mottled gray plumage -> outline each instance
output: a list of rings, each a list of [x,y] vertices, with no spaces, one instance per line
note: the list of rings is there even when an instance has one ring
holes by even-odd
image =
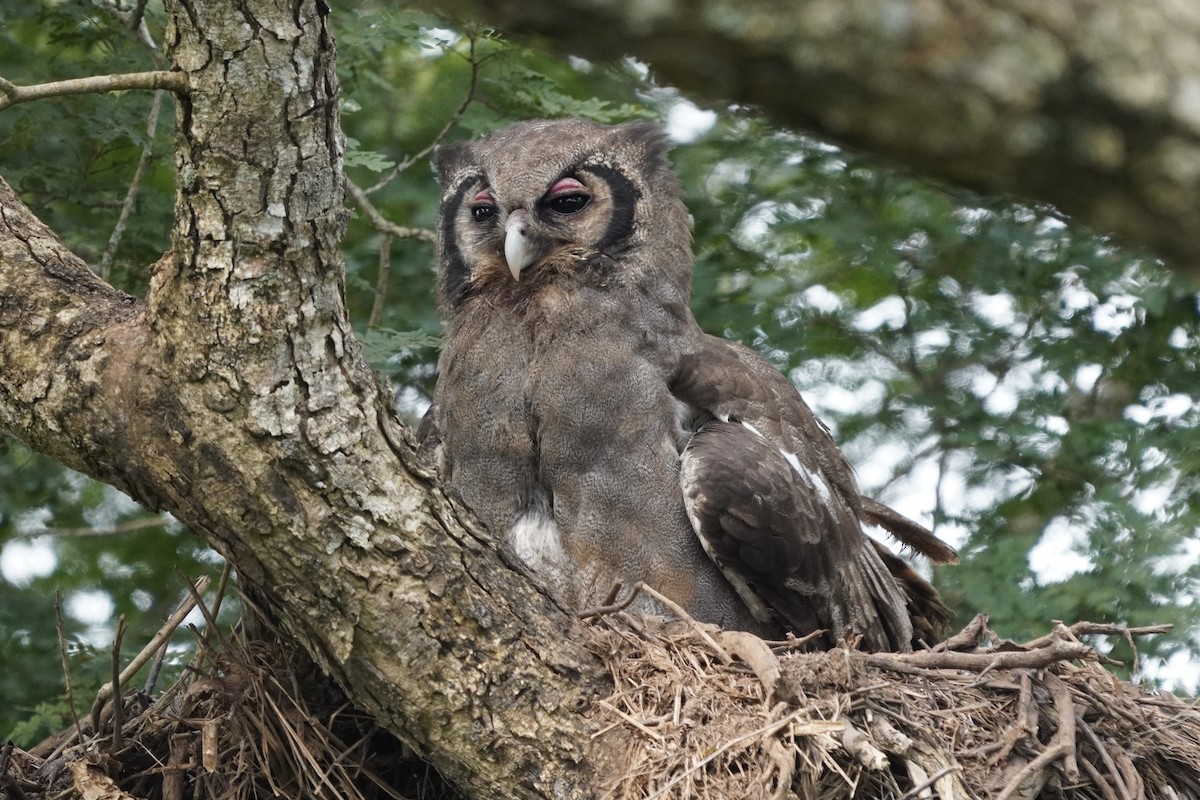
[[[523,122],[473,143],[442,147],[436,161],[443,192],[439,228],[439,304],[447,329],[434,403],[422,426],[422,445],[437,453],[447,481],[492,530],[506,539],[564,602],[578,608],[598,604],[616,583],[645,581],[702,620],[776,636],[825,628],[827,644],[851,632],[870,650],[905,650],[916,640],[931,641],[946,612],[933,590],[899,559],[864,535],[863,524],[878,524],[937,560],[952,560],[953,553],[917,524],[859,495],[851,470],[826,431],[788,381],[755,352],[701,332],[689,308],[692,255],[686,210],[667,162],[665,136],[645,122],[608,127],[578,120]]]

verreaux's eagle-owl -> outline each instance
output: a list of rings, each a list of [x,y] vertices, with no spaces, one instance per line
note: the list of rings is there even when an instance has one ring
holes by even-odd
[[[435,159],[443,193],[438,231],[439,305],[447,328],[435,398],[420,431],[423,445],[437,454],[450,487],[547,582],[561,600],[577,608],[598,604],[616,583],[645,582],[703,620],[772,636],[826,630],[826,645],[847,634],[859,635],[865,649],[902,651],[931,640],[947,615],[934,590],[900,559],[865,534],[863,525],[880,525],[904,542],[941,561],[954,554],[919,525],[859,494],[851,469],[823,426],[787,379],[754,351],[701,331],[689,308],[692,257],[688,215],[666,158],[667,140],[658,127],[638,122],[611,127],[579,120],[522,122],[472,143],[443,146]]]

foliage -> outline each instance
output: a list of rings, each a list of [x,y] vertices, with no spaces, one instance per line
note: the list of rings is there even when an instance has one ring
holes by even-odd
[[[689,132],[673,154],[694,219],[697,258],[694,305],[705,329],[751,343],[787,371],[837,432],[871,493],[931,522],[962,547],[963,565],[938,571],[936,581],[963,618],[986,610],[996,631],[1029,639],[1050,619],[1177,623],[1177,633],[1147,646],[1158,657],[1195,647],[1200,628],[1194,603],[1199,455],[1194,444],[1200,334],[1195,294],[1155,264],[1061,220],[1054,211],[927,184],[821,142],[776,129],[746,110],[724,110],[704,129]],[[431,145],[496,129],[517,118],[571,114],[612,122],[635,118],[669,119],[688,107],[636,64],[595,65],[513,45],[487,30],[452,30],[434,17],[371,3],[335,15],[350,177],[387,219],[399,225],[433,229],[437,194],[428,164]],[[150,265],[168,247],[173,195],[169,103],[152,139],[147,137],[148,93],[74,97],[30,103],[0,113],[0,173],[88,262],[99,265],[144,146],[152,155],[127,228],[113,253],[109,279],[129,292],[143,293]],[[171,524],[117,535],[43,537],[38,552],[53,552],[53,571],[0,582],[0,690],[45,719],[62,687],[51,593],[102,592],[135,625],[125,639],[136,650],[179,598],[182,578],[218,569],[215,556]],[[385,237],[354,208],[345,242],[346,298],[373,363],[397,385],[402,409],[415,420],[432,387],[438,337],[431,246],[426,239]],[[100,4],[68,0],[0,7],[0,74],[17,85],[102,73],[154,69],[156,58]],[[117,493],[63,470],[10,441],[0,456],[0,538],[7,564],[18,559],[39,527],[116,529],[147,515]],[[103,670],[111,621],[94,627],[68,614],[64,620],[81,682]],[[0,737],[19,721],[0,712]],[[161,18],[150,14],[150,34],[161,33]]]

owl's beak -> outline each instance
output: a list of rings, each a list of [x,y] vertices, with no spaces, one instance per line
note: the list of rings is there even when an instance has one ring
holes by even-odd
[[[517,209],[511,213],[505,225],[504,253],[509,269],[515,280],[519,281],[521,272],[533,263],[537,256],[537,248],[533,246],[527,234],[527,230],[529,222],[527,210]]]

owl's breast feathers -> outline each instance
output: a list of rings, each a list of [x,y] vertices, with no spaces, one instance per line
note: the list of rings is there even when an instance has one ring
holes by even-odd
[[[712,416],[695,432],[682,454],[680,478],[688,515],[700,541],[759,621],[797,632],[824,629],[828,645],[851,630],[863,637],[863,646],[872,650],[906,650],[919,643],[932,644],[950,616],[934,590],[901,559],[864,533],[863,525],[876,525],[938,562],[956,561],[956,554],[923,527],[888,508],[859,495],[851,470],[827,431],[782,374],[753,351],[715,337],[703,336],[697,348],[681,357],[670,387],[678,399]]]

